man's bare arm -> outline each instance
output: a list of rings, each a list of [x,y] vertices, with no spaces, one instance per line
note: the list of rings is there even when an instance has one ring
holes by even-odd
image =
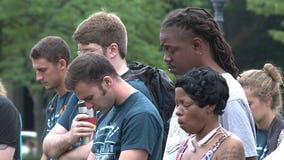
[[[87,159],[90,152],[91,152],[91,148],[93,143],[93,139],[92,141],[85,145],[80,146],[63,154],[63,155],[59,157],[59,160],[85,160]]]
[[[0,148],[0,160],[13,160],[13,157],[15,152],[15,148],[7,145],[5,144],[0,144],[1,145]]]
[[[69,149],[72,145],[72,138],[70,134],[64,127],[57,123],[52,129],[46,136],[44,139],[43,144],[43,152],[49,157],[53,157],[57,158],[58,157]]]
[[[57,123],[47,135],[44,139],[43,144],[43,152],[49,157],[59,158],[62,154],[68,151],[72,146],[74,144],[79,141],[80,137],[89,136],[91,136],[93,132],[94,125],[88,122],[80,121],[80,119],[85,118],[89,117],[88,116],[83,114],[79,114],[74,118],[70,131],[67,131],[64,127]]]
[[[126,150],[121,152],[119,159],[120,160],[131,160],[129,159],[134,160],[147,160],[148,158],[148,153],[144,150],[134,149],[130,149],[132,150]]]

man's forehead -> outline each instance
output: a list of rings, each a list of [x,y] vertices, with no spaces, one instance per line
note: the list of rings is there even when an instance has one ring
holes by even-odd
[[[34,69],[44,68],[48,68],[50,66],[55,65],[47,60],[47,59],[42,58],[40,59],[32,60],[32,65]]]

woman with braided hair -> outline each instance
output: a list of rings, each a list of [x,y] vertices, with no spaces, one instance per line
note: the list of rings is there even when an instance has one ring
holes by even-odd
[[[258,70],[254,69],[249,70],[242,73],[238,79],[244,90],[248,100],[252,113],[256,126],[256,143],[258,156],[259,160],[264,159],[268,155],[275,150],[283,138],[284,130],[284,122],[280,113],[282,106],[281,85],[283,85],[282,78],[280,71],[275,66],[270,63],[266,63],[263,68]]]
[[[167,15],[162,23],[160,31],[160,43],[164,53],[164,60],[168,67],[169,72],[170,72],[177,76],[185,74],[188,71],[195,67],[209,67],[220,74],[225,78],[229,88],[229,98],[223,115],[219,117],[219,121],[224,128],[233,133],[240,138],[244,146],[246,159],[252,160],[257,158],[255,139],[255,132],[254,123],[250,109],[244,92],[241,86],[236,79],[238,75],[238,70],[234,63],[233,53],[231,48],[224,38],[224,37],[213,17],[205,10],[201,8],[193,8],[189,7],[187,8],[177,9],[171,12]],[[164,160],[170,160],[175,158],[181,142],[187,135],[179,126],[177,122],[177,118],[175,114],[176,110],[175,110],[172,117],[166,146],[164,153]]]

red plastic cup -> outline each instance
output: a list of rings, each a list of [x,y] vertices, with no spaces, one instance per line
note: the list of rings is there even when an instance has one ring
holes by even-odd
[[[95,133],[96,128],[97,118],[95,115],[94,117],[90,117],[81,119],[79,120],[82,121],[88,122],[94,124],[94,128],[93,129]],[[83,144],[85,144],[89,143],[91,139],[89,138],[91,137],[82,137],[83,139],[82,138]]]
[[[97,121],[97,117],[95,115],[94,117],[90,117],[81,119],[81,121],[85,121],[93,124],[96,125]]]

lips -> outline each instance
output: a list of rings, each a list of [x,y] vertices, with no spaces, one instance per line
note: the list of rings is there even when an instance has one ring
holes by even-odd
[[[178,119],[178,124],[181,125],[183,125],[183,122],[179,120]]]
[[[175,67],[169,64],[166,66],[168,67],[168,71],[171,72],[175,69]]]

